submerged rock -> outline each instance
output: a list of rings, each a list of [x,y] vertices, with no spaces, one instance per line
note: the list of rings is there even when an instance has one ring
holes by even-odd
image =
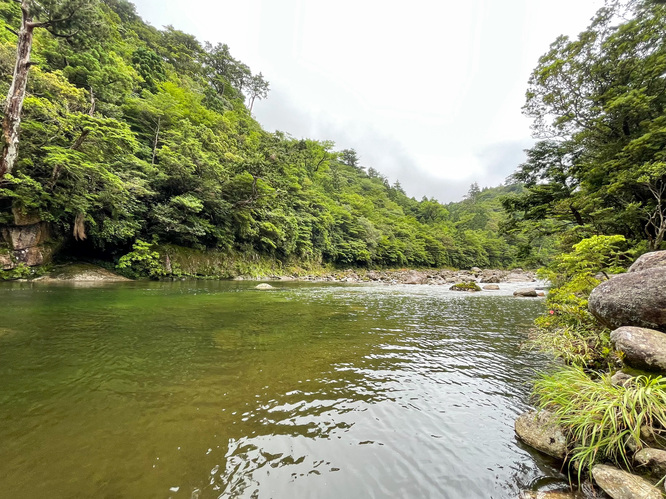
[[[645,448],[635,454],[634,459],[636,463],[643,467],[648,468],[655,476],[662,477],[666,474],[666,451],[658,449],[649,448]]]
[[[567,445],[566,438],[560,426],[555,422],[553,414],[547,411],[530,411],[518,417],[515,423],[515,432],[519,439],[528,445],[544,453],[556,458],[562,459],[566,456],[567,450]]]
[[[655,330],[637,327],[625,326],[617,329],[611,333],[611,341],[617,350],[623,354],[622,358],[624,363],[629,366],[650,371],[666,372],[666,334]]]
[[[656,251],[654,252],[646,253],[637,259],[631,266],[627,272],[636,272],[645,270],[653,268],[666,267],[666,251]]]
[[[623,326],[633,326],[649,328],[666,332],[666,267],[660,267],[619,275],[608,281],[602,283],[593,290],[590,296],[588,305],[590,312],[604,324],[612,328]]]
[[[513,295],[519,297],[537,297],[538,295],[536,289],[532,288],[522,288],[515,291],[514,291]]]
[[[263,283],[256,286],[255,285],[255,289],[261,290],[265,290],[274,289],[274,287],[269,284],[265,283]]]
[[[596,465],[592,470],[592,475],[597,484],[610,496],[614,499],[662,499],[662,493],[648,481],[640,477],[607,465]]]

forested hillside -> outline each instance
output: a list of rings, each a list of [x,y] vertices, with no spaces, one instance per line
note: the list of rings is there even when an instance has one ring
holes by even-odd
[[[141,240],[155,247],[165,244],[251,255],[266,255],[281,260],[312,261],[355,266],[505,266],[539,263],[538,246],[521,233],[500,235],[502,216],[498,195],[520,187],[480,191],[474,186],[465,202],[444,206],[432,199],[414,200],[367,164],[355,150],[337,151],[331,142],[292,138],[288,133],[267,133],[250,115],[255,101],[268,97],[269,82],[232,56],[228,45],[204,43],[170,26],[160,31],[140,20],[132,4],[123,0],[24,2],[32,7],[36,26],[20,133],[17,162],[0,180],[0,224],[9,227],[23,219],[48,222],[53,238],[63,242],[58,253],[116,261]],[[20,2],[0,2],[0,92],[6,96],[12,80],[21,15]]]

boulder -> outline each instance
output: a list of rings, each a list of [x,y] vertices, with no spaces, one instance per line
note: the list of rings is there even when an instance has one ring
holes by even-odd
[[[614,330],[611,334],[611,341],[617,350],[623,354],[622,358],[624,363],[628,366],[649,371],[666,372],[666,334],[650,329],[629,326],[625,326]]]
[[[477,292],[482,290],[476,283],[472,282],[464,282],[455,284],[449,288],[451,291],[472,292]]]
[[[274,287],[267,283],[262,283],[256,286],[255,285],[255,289],[261,290],[265,290],[274,289]]]
[[[648,468],[654,475],[661,478],[666,474],[666,451],[658,449],[649,448],[645,448],[635,454],[634,459],[639,466]]]
[[[649,482],[642,478],[608,465],[596,465],[592,470],[592,475],[597,484],[613,499],[662,499],[662,495],[660,491]]]
[[[666,332],[666,267],[658,267],[619,275],[610,280],[602,283],[593,290],[590,296],[588,305],[590,312],[604,324],[612,328],[617,328],[621,326],[633,326],[644,327]]]
[[[484,286],[483,285],[483,290],[498,290],[500,289],[499,285],[495,284],[488,284]]]
[[[637,272],[653,268],[666,267],[666,251],[657,251],[653,252],[647,253],[638,258],[631,266],[627,272]]]
[[[537,291],[533,288],[522,288],[515,291],[514,291],[513,295],[519,297],[536,297],[538,296]]]
[[[544,453],[556,458],[562,459],[566,456],[567,450],[567,445],[566,438],[562,430],[554,420],[554,416],[548,411],[530,411],[518,417],[515,423],[515,432],[519,439],[528,445]]]
[[[422,284],[426,284],[428,281],[428,276],[423,273],[416,271],[410,271],[404,278],[404,284],[415,285]]]
[[[48,226],[44,222],[30,225],[5,227],[3,230],[4,239],[8,242],[13,250],[21,250],[37,246],[47,240],[48,236]]]

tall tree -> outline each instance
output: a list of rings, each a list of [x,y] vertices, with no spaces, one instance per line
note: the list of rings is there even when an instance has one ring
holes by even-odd
[[[11,85],[6,100],[2,125],[3,141],[0,162],[0,179],[11,172],[18,156],[19,134],[23,104],[25,99],[29,70],[32,64],[30,60],[35,29],[41,28],[46,30],[56,37],[72,38],[83,28],[91,23],[96,0],[12,0],[21,6],[21,25],[18,31],[13,32],[18,38],[14,71]]]

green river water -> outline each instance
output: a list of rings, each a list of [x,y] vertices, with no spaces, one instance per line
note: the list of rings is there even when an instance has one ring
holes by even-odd
[[[499,292],[460,294],[435,286],[392,286],[277,283],[272,291],[257,291],[251,282],[186,281],[117,283],[87,287],[22,283],[0,285],[0,498],[211,498],[216,497],[301,498],[510,498],[523,489],[544,489],[565,483],[553,464],[518,444],[513,433],[513,419],[528,406],[529,380],[548,360],[519,348],[533,319],[545,309],[543,299],[515,299],[508,284]]]

